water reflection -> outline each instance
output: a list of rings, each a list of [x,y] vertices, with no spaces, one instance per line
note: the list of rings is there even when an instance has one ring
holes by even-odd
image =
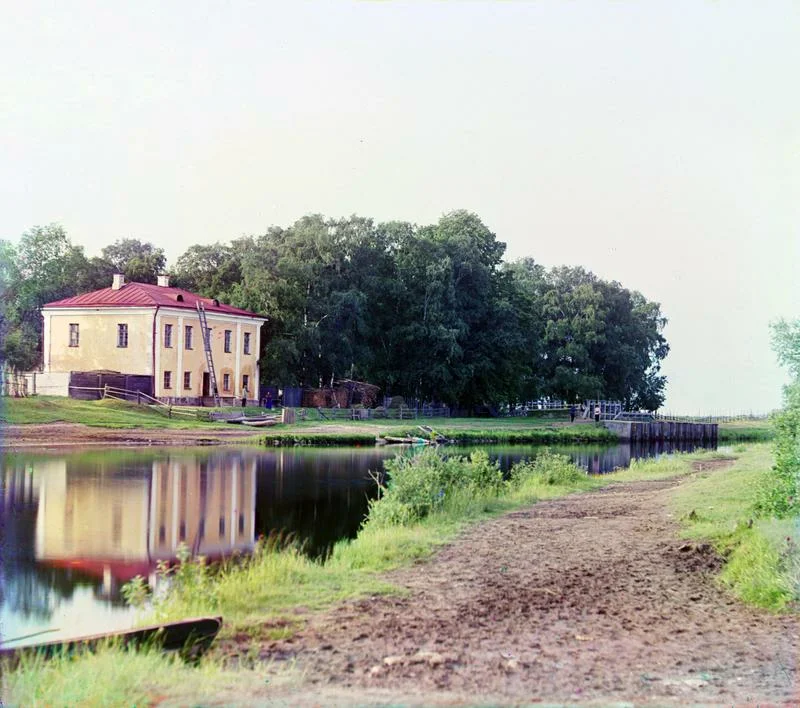
[[[101,600],[105,610],[100,629],[130,625],[132,613],[120,603],[120,586],[137,575],[152,576],[159,560],[173,560],[180,544],[185,544],[195,553],[213,558],[251,550],[254,544],[257,453],[228,453],[215,455],[167,454],[158,456],[105,453],[32,458],[20,455],[8,456],[3,467],[1,516],[2,575],[0,579],[0,630],[5,638],[25,634],[44,623],[75,626],[76,616],[65,617],[63,607],[78,604],[92,609]],[[89,631],[85,625],[96,625],[95,617],[81,617],[81,631]]]
[[[118,462],[113,459],[71,458],[36,465],[33,483],[37,491],[39,503],[35,529],[35,558],[39,566],[70,569],[99,579],[103,582],[98,591],[102,596],[117,597],[119,585],[138,575],[148,576],[155,568],[157,561],[174,559],[179,544],[186,544],[194,553],[214,557],[251,549],[254,536],[256,459],[239,455],[221,457],[168,457],[164,459]]]
[[[606,474],[618,469],[626,469],[634,459],[652,458],[675,452],[690,452],[696,449],[709,446],[690,441],[672,442],[654,441],[640,442],[621,445],[590,445],[558,446],[551,449],[555,452],[569,456],[575,464],[591,474]],[[542,452],[543,447],[515,446],[505,446],[503,447],[486,447],[491,456],[499,460],[502,468],[506,470],[522,459],[534,457]],[[469,448],[464,448],[461,453],[468,454]]]

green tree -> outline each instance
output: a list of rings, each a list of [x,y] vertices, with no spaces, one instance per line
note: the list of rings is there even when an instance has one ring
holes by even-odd
[[[166,265],[166,259],[163,249],[156,247],[152,244],[130,238],[128,239],[121,239],[101,250],[102,257],[112,265],[116,272],[124,274],[126,281],[156,284],[158,275],[164,272]]]
[[[172,284],[207,297],[214,297],[228,301],[228,295],[236,284],[242,280],[241,251],[233,246],[217,243],[209,245],[193,245],[179,257],[172,271]]]
[[[41,358],[41,332],[42,324],[40,309],[44,304],[77,294],[79,286],[89,269],[89,264],[81,248],[73,245],[61,225],[53,224],[43,227],[35,227],[24,233],[16,250],[6,247],[4,257],[8,263],[3,268],[9,281],[3,296],[3,308],[6,331],[0,354],[12,367],[28,370],[37,366]],[[7,260],[15,256],[17,261],[12,265]]]

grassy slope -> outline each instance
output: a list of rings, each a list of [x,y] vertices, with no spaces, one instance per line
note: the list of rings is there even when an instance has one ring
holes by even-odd
[[[0,421],[7,424],[17,424],[52,423],[56,422],[79,423],[91,426],[113,428],[176,428],[181,429],[217,427],[221,424],[183,417],[168,418],[162,413],[145,406],[110,399],[98,401],[84,401],[61,397],[36,396],[28,398],[6,398],[0,408]]]
[[[727,423],[723,423],[719,425],[719,442],[747,441],[754,442],[773,440],[775,434],[774,427],[769,419],[762,420],[738,421]]]
[[[613,442],[617,439],[609,432],[592,424],[582,423],[573,425],[531,418],[442,418],[410,420],[327,421],[320,419],[315,411],[308,411],[309,420],[264,431],[266,444],[303,442],[307,444],[367,444],[380,435],[421,435],[417,425],[429,425],[444,435],[466,444],[523,443],[567,444],[573,442]],[[173,428],[177,429],[210,428],[221,424],[181,417],[169,419],[161,413],[145,407],[114,400],[82,401],[59,397],[36,396],[29,398],[5,398],[0,403],[0,422],[8,424],[26,424],[64,422],[111,428]],[[720,442],[772,439],[773,431],[769,421],[746,421],[720,425]],[[249,408],[248,413],[262,412],[257,408]]]
[[[689,483],[683,484],[675,493],[673,503],[676,514],[681,518],[685,538],[709,540],[728,561],[720,578],[739,597],[746,602],[773,610],[781,610],[791,602],[800,600],[800,555],[797,548],[800,541],[797,519],[774,520],[754,518],[753,507],[759,486],[765,482],[765,472],[774,464],[770,446],[753,445],[737,452],[738,458],[732,467],[721,474],[700,473]]]

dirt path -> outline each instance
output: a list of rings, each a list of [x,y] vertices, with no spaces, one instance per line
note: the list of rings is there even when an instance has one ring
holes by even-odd
[[[410,589],[406,597],[375,598],[347,603],[315,619],[293,639],[263,645],[262,658],[280,662],[293,658],[304,679],[298,687],[269,694],[274,703],[292,705],[416,704],[557,703],[606,705],[622,701],[655,704],[800,704],[797,680],[798,618],[777,617],[741,606],[716,585],[711,578],[721,562],[706,545],[687,545],[676,539],[676,525],[665,507],[675,480],[614,485],[599,491],[542,503],[476,527],[427,562],[391,575],[393,581]]]
[[[46,423],[48,424],[6,425],[2,427],[2,446],[9,448],[47,448],[95,445],[105,446],[132,445],[138,446],[155,445],[197,445],[241,442],[258,437],[258,432],[243,426],[230,426],[226,428],[204,428],[182,429],[160,428],[103,428],[74,423]]]

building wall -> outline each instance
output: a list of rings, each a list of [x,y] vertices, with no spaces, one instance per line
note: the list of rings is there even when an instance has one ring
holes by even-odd
[[[154,396],[165,399],[189,399],[193,402],[202,397],[203,375],[208,369],[206,361],[199,317],[196,312],[174,308],[111,308],[82,309],[44,310],[44,371],[49,372],[107,370],[154,376]],[[261,319],[207,313],[207,322],[211,330],[211,346],[220,397],[241,399],[244,375],[249,377],[247,399],[257,401],[259,372],[257,363],[260,347]],[[128,324],[128,347],[117,347],[118,324]],[[79,346],[70,347],[70,324],[78,324]],[[185,329],[192,326],[192,348],[185,347]],[[165,326],[172,325],[172,346],[166,347]],[[226,329],[231,332],[231,351],[226,353],[224,345]],[[250,334],[250,354],[244,354],[245,333]],[[171,373],[170,388],[165,387],[164,371]],[[229,389],[224,388],[224,374],[230,377]],[[184,375],[190,373],[188,387],[184,386]],[[153,343],[154,318],[155,322],[155,351]]]
[[[44,326],[44,372],[90,371],[103,369],[131,374],[153,375],[152,331],[155,308],[108,308],[82,311],[77,309],[43,310]],[[117,347],[118,324],[128,324],[128,347]],[[70,347],[70,324],[77,324],[79,333],[78,346]]]
[[[203,375],[208,370],[204,350],[199,316],[191,311],[162,310],[157,315],[156,356],[157,374],[155,384],[155,396],[161,398],[198,398],[202,395]],[[257,365],[260,343],[259,336],[261,321],[250,318],[207,313],[207,322],[211,332],[211,348],[220,396],[241,398],[243,375],[249,376],[248,399],[258,399],[258,372]],[[192,349],[187,349],[185,345],[185,330],[187,326],[192,327]],[[165,331],[168,324],[172,325],[172,347],[166,347]],[[225,330],[231,331],[231,352],[224,352]],[[250,334],[250,354],[244,354],[244,333]],[[165,388],[164,371],[171,372],[171,388]],[[224,389],[224,376],[227,372],[230,377],[229,390]],[[190,375],[189,388],[184,386],[184,375],[188,371]]]

